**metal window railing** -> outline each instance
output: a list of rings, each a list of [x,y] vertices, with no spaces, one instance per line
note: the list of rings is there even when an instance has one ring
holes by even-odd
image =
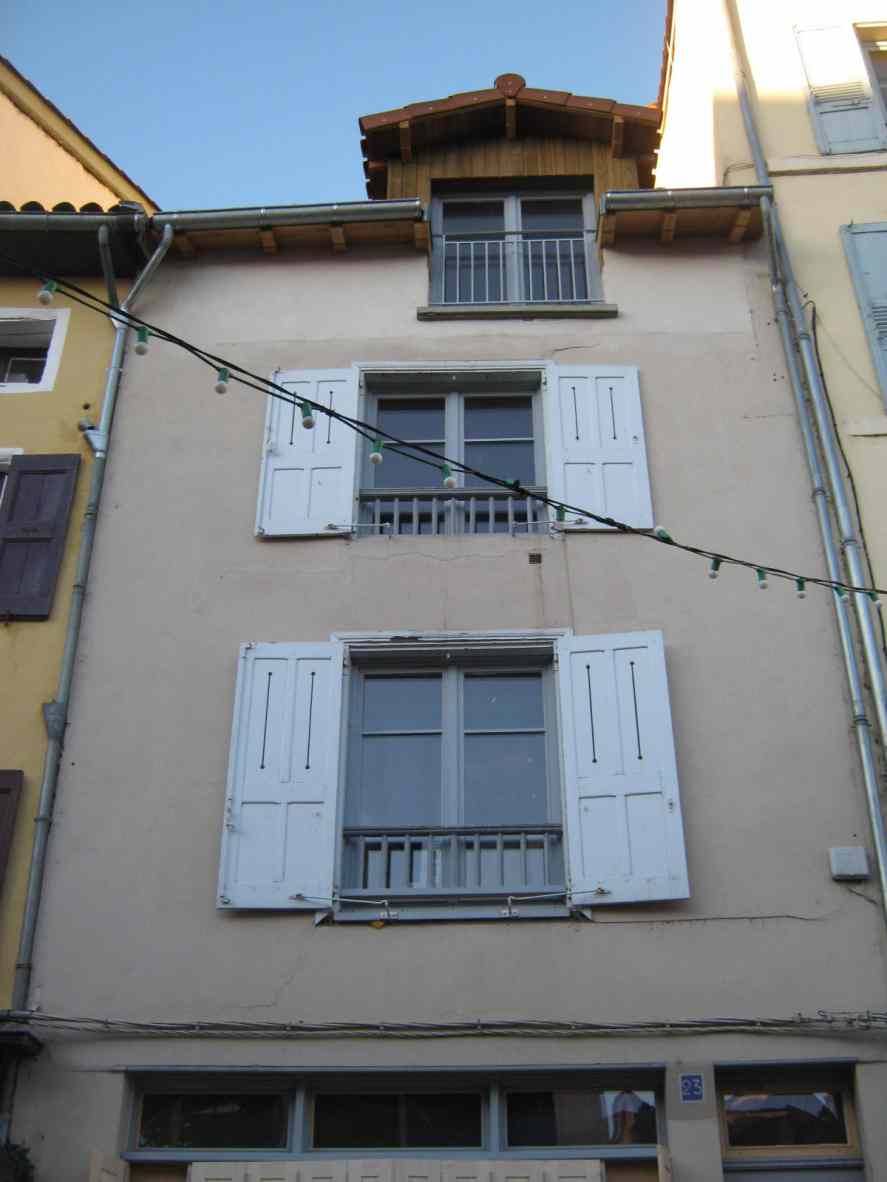
[[[415,896],[483,895],[555,890],[564,887],[563,829],[558,824],[523,827],[344,828],[342,890],[357,897],[383,894]]]
[[[360,492],[356,534],[365,536],[440,535],[446,536],[491,533],[526,534],[546,532],[549,521],[547,507],[534,497],[522,498],[501,490],[488,491],[459,489],[443,494],[425,489],[387,490],[364,490]],[[543,488],[530,490],[544,495]]]
[[[496,238],[476,236],[441,236],[434,244],[439,253],[440,287],[434,302],[445,304],[482,304],[536,302],[590,302],[590,294],[585,237],[552,232],[549,236],[514,233],[505,233]]]

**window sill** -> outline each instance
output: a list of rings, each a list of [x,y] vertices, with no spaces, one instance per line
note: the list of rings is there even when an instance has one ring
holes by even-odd
[[[394,903],[388,912],[381,908],[371,907],[344,908],[332,914],[334,923],[362,923],[445,922],[477,920],[492,921],[502,921],[552,919],[569,919],[573,914],[565,904],[531,904],[515,902],[510,910],[505,899],[498,904],[472,905],[468,904],[436,905],[424,905]]]
[[[585,303],[557,303],[545,304],[539,303],[432,305],[422,306],[417,309],[417,320],[505,319],[613,318],[618,316],[618,305],[599,302]]]

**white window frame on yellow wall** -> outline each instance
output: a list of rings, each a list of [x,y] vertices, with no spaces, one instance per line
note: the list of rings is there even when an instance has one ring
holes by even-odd
[[[4,326],[25,321],[45,321],[52,322],[53,326],[40,379],[36,382],[5,382],[0,379],[0,395],[43,393],[52,391],[56,382],[68,327],[70,309],[43,309],[11,307],[2,307],[0,311],[0,345],[4,339]]]

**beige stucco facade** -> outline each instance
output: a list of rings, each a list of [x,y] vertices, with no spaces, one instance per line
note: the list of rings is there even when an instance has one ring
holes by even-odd
[[[727,13],[732,12],[747,54],[749,84],[759,131],[794,269],[802,292],[816,305],[819,350],[842,441],[856,481],[876,583],[883,587],[887,578],[887,538],[882,515],[887,479],[887,392],[880,387],[839,228],[854,223],[881,223],[887,216],[887,150],[823,154],[816,138],[806,77],[795,30],[821,26],[855,30],[859,37],[883,38],[884,6],[871,0],[773,0],[729,0],[728,4],[706,0],[674,0],[673,49],[656,177],[657,187],[756,183],[737,99]]]
[[[830,598],[815,590],[799,603],[789,583],[758,591],[753,572],[727,569],[712,583],[705,562],[639,538],[603,534],[261,540],[253,534],[266,409],[262,395],[235,385],[220,399],[210,371],[173,347],[154,342],[148,357],[127,362],[86,613],[38,941],[30,1004],[44,1014],[155,1021],[441,1021],[524,1017],[609,1022],[707,1017],[772,1017],[885,1008],[884,926],[869,883],[850,890],[830,878],[828,847],[867,844],[867,822]],[[333,632],[565,629],[584,634],[656,629],[664,634],[691,887],[687,902],[592,908],[589,919],[315,925],[311,914],[223,913],[215,905],[238,646],[246,641],[326,641]],[[417,322],[416,309],[427,302],[427,261],[411,247],[362,248],[345,255],[232,256],[166,263],[144,299],[141,315],[259,373],[371,363],[560,361],[638,366],[655,516],[679,539],[811,574],[824,569],[793,407],[772,318],[762,245],[686,242],[664,251],[656,242],[620,245],[604,254],[604,296],[620,309],[615,320]],[[20,1071],[13,1137],[31,1146],[40,1179],[82,1180],[91,1149],[114,1155],[131,1149],[134,1066],[275,1068],[700,1064],[710,1083],[712,1063],[859,1060],[857,1104],[870,1113],[883,1101],[882,1046],[873,1037],[765,1036],[303,1040],[66,1036],[47,1030],[45,1051]],[[721,1175],[719,1132],[712,1107],[701,1120],[666,1100],[666,1133],[681,1182],[710,1182]],[[882,1129],[870,1116],[862,1131],[871,1182],[879,1177]],[[609,1178],[656,1177],[654,1164],[616,1165]],[[133,1165],[134,1180],[178,1175]]]

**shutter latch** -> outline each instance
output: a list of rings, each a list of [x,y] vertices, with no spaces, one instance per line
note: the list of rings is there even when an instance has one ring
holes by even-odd
[[[233,804],[230,798],[226,801],[225,810],[225,828],[230,832],[234,832],[236,827],[234,823],[232,814]]]

